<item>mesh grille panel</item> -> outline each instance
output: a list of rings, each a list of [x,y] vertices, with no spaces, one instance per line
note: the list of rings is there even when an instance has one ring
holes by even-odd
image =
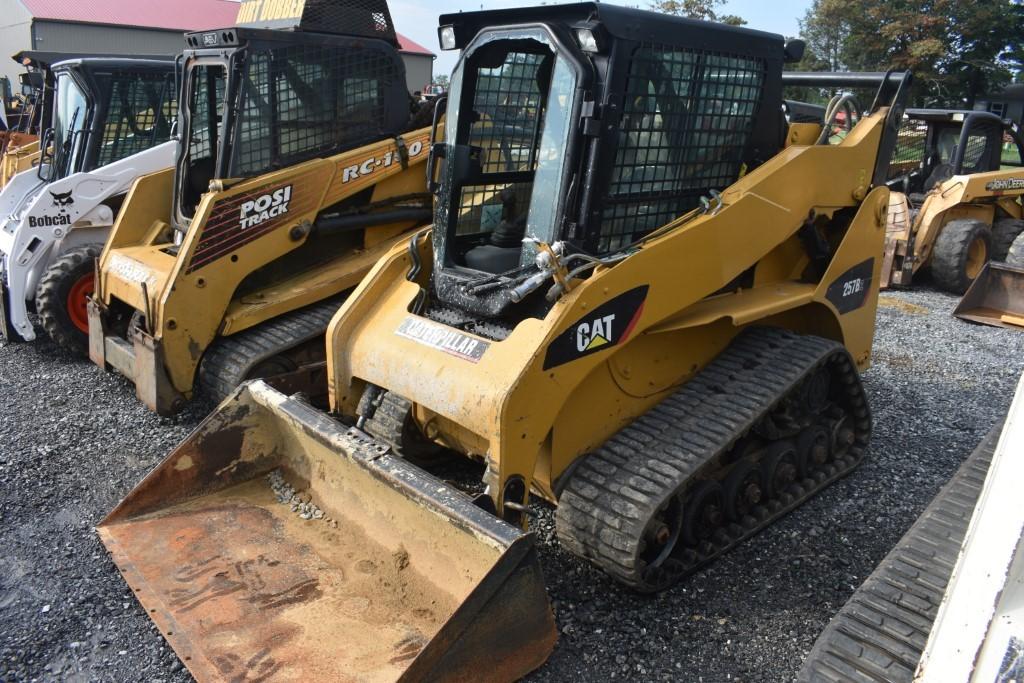
[[[110,101],[97,158],[97,165],[102,166],[138,153],[169,140],[176,111],[175,77],[173,72],[122,72],[110,77]]]
[[[535,170],[537,145],[539,138],[546,88],[543,93],[537,75],[547,77],[550,73],[550,55],[519,52],[510,52],[500,67],[478,69],[473,107],[481,119],[473,123],[470,133],[470,144],[485,149],[481,167],[484,173]]]
[[[897,142],[890,165],[887,180],[895,179],[916,169],[925,159],[928,125],[924,121],[909,119],[905,119],[902,123],[897,135]]]
[[[766,67],[761,60],[647,44],[637,49],[631,64],[618,146],[603,215],[597,250],[604,253],[630,243],[697,206],[700,198],[711,189],[723,189],[737,180],[759,108]]]
[[[963,168],[965,173],[976,172],[980,172],[988,169],[982,168],[987,160],[985,154],[988,144],[988,137],[983,134],[969,135],[964,154]]]
[[[248,61],[242,92],[235,149],[236,156],[232,176],[250,176],[330,153],[381,137],[388,120],[385,93],[400,75],[397,63],[386,52],[349,46],[292,45],[255,53]]]

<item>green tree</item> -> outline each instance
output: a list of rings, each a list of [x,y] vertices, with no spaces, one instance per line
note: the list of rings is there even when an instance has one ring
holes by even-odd
[[[747,25],[747,21],[738,16],[729,14],[720,16],[715,9],[725,4],[726,0],[654,0],[650,5],[651,9],[667,14],[695,19],[719,22],[735,26]]]
[[[974,2],[959,0],[815,0],[800,23],[803,34],[808,43],[808,57],[833,69],[865,70],[910,69],[917,79],[916,100],[925,105],[972,106],[977,95],[1008,81],[1019,68],[1021,58],[1020,37],[1024,31],[1024,8],[1021,0],[978,0]]]

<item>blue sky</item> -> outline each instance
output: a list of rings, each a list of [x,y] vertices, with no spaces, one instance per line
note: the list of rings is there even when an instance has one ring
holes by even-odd
[[[438,59],[435,65],[435,73],[450,73],[455,61],[455,54],[440,52],[437,45],[436,29],[438,16],[443,13],[484,9],[496,9],[542,3],[530,0],[445,0],[434,2],[407,0],[389,0],[390,9],[398,31],[438,54]],[[747,19],[749,27],[795,37],[799,33],[798,21],[810,5],[812,0],[729,0],[720,11],[726,14],[735,14]],[[614,4],[631,6],[648,7],[646,0],[609,0]]]

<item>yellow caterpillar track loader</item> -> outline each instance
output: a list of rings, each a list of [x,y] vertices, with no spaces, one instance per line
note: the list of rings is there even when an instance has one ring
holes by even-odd
[[[186,35],[177,167],[141,178],[132,188],[101,258],[95,293],[88,308],[90,357],[101,367],[116,369],[135,382],[138,397],[153,411],[168,415],[181,409],[198,384],[218,401],[246,378],[291,373],[323,359],[323,334],[344,293],[356,285],[378,258],[402,240],[402,232],[430,221],[431,209],[423,171],[429,143],[429,116],[417,131],[397,44],[386,3],[309,2],[288,4],[300,11],[290,24],[274,14],[283,6],[254,0],[241,4],[238,27]]]
[[[1021,169],[1024,164],[1024,144],[1017,124],[986,112],[937,110],[907,110],[889,172],[890,204],[881,287],[907,287],[918,270],[929,266],[935,284],[951,293],[964,294],[988,261],[1004,261],[1014,240],[1024,231],[1024,207],[1020,204],[1024,191]],[[1003,143],[1009,140],[1011,152]]]
[[[199,680],[229,680],[245,662],[296,680],[412,680],[513,680],[544,662],[557,638],[527,525],[532,497],[554,505],[561,544],[637,592],[661,591],[770,523],[858,465],[868,444],[872,420],[858,374],[870,361],[889,190],[883,185],[910,78],[907,74],[789,75],[789,83],[875,85],[879,92],[860,122],[836,144],[819,144],[823,123],[786,123],[782,97],[784,61],[799,58],[803,46],[776,35],[600,3],[442,15],[439,36],[443,49],[462,49],[446,105],[444,138],[431,144],[430,175],[436,203],[433,227],[389,250],[343,304],[327,332],[330,414],[256,380],[239,388],[102,522],[98,531],[128,583]],[[480,461],[485,492],[471,499],[426,471],[441,448]]]

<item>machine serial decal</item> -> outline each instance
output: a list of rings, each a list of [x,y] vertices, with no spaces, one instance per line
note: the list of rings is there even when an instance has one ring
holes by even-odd
[[[863,307],[866,303],[870,294],[874,268],[874,257],[855,266],[836,279],[829,287],[825,297],[834,305],[840,314],[846,314]]]
[[[593,312],[578,320],[552,342],[547,349],[543,369],[547,370],[576,360],[596,352],[615,347],[630,337],[642,313],[649,287],[645,285],[628,291],[597,308]]]
[[[1024,178],[1012,178],[1008,179],[995,180],[986,184],[986,190],[994,192],[999,191],[1020,190],[1024,190]]]
[[[479,362],[489,347],[491,343],[465,334],[457,330],[413,316],[407,316],[396,330],[397,335],[474,363]]]
[[[401,157],[394,151],[388,151],[381,157],[370,157],[361,163],[348,166],[342,169],[342,184],[369,176],[381,168],[387,168],[401,161]],[[421,155],[424,150],[424,143],[417,140],[408,145],[408,158],[413,159]]]

